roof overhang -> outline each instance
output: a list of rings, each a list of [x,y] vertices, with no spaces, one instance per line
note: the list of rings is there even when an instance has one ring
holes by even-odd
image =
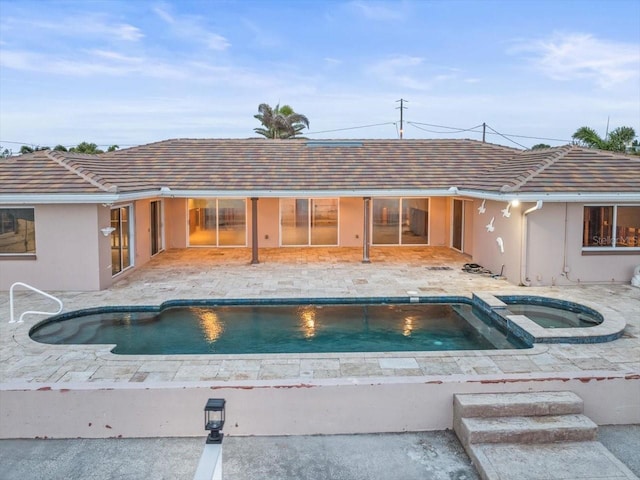
[[[111,204],[151,198],[296,198],[327,198],[346,197],[351,198],[378,197],[464,197],[508,202],[515,200],[523,202],[535,202],[539,201],[564,203],[623,202],[640,202],[640,192],[624,193],[601,192],[581,193],[542,193],[492,192],[477,190],[468,190],[451,187],[447,189],[345,189],[311,190],[174,190],[166,187],[128,193],[64,194],[0,194],[0,205],[53,204]]]

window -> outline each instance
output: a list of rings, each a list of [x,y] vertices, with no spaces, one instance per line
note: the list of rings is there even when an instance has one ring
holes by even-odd
[[[372,203],[372,243],[379,245],[409,245],[413,244],[424,245],[428,244],[428,198],[373,198]]]
[[[281,199],[280,206],[281,241],[282,246],[333,245],[338,245],[338,225],[339,203],[338,199],[332,198],[314,199],[288,198]]]
[[[610,206],[584,206],[583,248],[596,249],[640,248],[640,205],[634,206],[608,205]]]
[[[246,246],[246,199],[221,199],[211,198],[209,199],[188,199],[189,244],[193,246]]]
[[[112,275],[115,275],[132,266],[132,259],[131,255],[132,247],[132,241],[131,206],[111,208],[111,228],[112,226],[111,239]]]
[[[35,254],[35,235],[34,208],[0,208],[0,255],[14,255]]]

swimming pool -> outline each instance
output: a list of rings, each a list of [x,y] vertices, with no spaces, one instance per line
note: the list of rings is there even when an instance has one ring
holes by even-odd
[[[72,312],[52,317],[31,328],[30,335],[34,341],[55,344],[114,344],[114,354],[222,354],[380,352],[507,349],[527,348],[526,344],[510,334],[506,334],[464,296],[447,299],[422,297],[416,301],[404,297],[392,299],[310,299],[306,301],[282,300],[175,301],[166,303],[159,307],[108,307]]]

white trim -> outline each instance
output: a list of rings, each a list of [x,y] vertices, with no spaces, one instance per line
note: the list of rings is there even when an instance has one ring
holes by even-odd
[[[560,193],[538,192],[526,193],[510,192],[506,193],[477,190],[467,190],[451,187],[456,189],[357,189],[319,190],[188,190],[157,189],[128,193],[70,194],[0,194],[0,204],[26,204],[99,203],[109,203],[124,202],[155,197],[172,198],[288,198],[383,197],[444,197],[459,196],[508,202],[516,199],[525,202],[534,202],[541,200],[548,202],[640,202],[640,192],[622,193],[613,192],[591,193]]]

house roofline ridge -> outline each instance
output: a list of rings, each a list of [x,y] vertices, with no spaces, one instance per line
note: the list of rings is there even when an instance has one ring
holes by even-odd
[[[92,185],[105,192],[110,193],[118,193],[118,187],[104,180],[96,174],[91,172],[84,167],[78,165],[72,164],[69,158],[61,152],[53,151],[47,152],[47,157],[72,173],[80,177]],[[90,158],[100,158],[93,155],[83,155],[83,157]]]
[[[514,181],[511,185],[507,184],[503,185],[500,189],[501,192],[514,192],[518,190],[528,182],[561,159],[574,148],[580,148],[570,145],[558,147],[557,151],[553,153],[550,157],[543,159],[538,168],[532,169],[528,169],[522,174],[515,177]]]

